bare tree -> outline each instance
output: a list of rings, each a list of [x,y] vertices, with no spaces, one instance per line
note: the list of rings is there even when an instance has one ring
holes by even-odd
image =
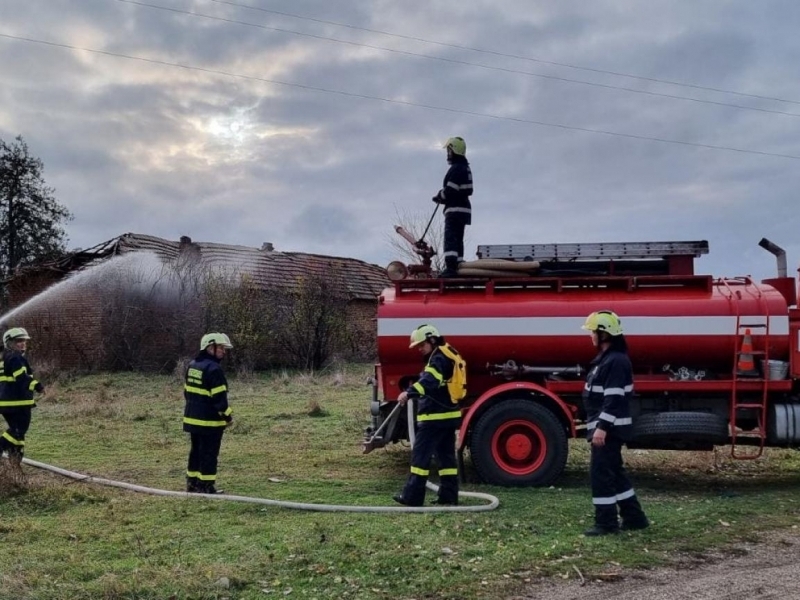
[[[274,297],[274,305],[277,309],[276,338],[280,343],[291,366],[307,370],[317,370],[325,366],[337,351],[341,351],[349,346],[347,319],[348,294],[343,280],[338,273],[332,272],[324,275],[308,274],[298,281],[294,293],[278,292]]]

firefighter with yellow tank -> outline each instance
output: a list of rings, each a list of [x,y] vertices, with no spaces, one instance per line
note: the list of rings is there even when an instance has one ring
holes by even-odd
[[[418,402],[416,419],[417,429],[412,452],[410,474],[402,492],[392,498],[399,503],[408,506],[423,506],[431,460],[436,455],[440,485],[436,504],[453,505],[458,504],[458,473],[455,449],[455,434],[461,423],[461,412],[457,403],[453,401],[448,385],[453,375],[458,359],[458,352],[447,344],[444,338],[434,326],[425,324],[418,327],[411,333],[409,348],[417,348],[424,360],[425,366],[417,381],[399,395],[398,402],[403,406],[410,398]]]
[[[186,476],[186,492],[215,494],[222,493],[216,486],[218,457],[225,428],[232,423],[232,410],[228,403],[228,388],[227,381],[220,363],[227,351],[233,347],[228,336],[223,333],[208,333],[201,338],[200,353],[189,364],[186,372],[184,389],[185,407],[183,422],[183,429],[190,434],[191,445]]]
[[[594,525],[583,533],[588,536],[598,536],[617,533],[621,530],[643,529],[649,526],[649,522],[643,511],[625,471],[621,452],[622,446],[630,437],[632,422],[629,403],[633,393],[633,373],[620,319],[613,311],[604,310],[591,313],[582,328],[589,331],[598,353],[591,363],[584,388],[583,397],[587,426],[587,438],[591,445],[590,472],[592,497],[595,513]]]
[[[12,464],[18,468],[24,455],[25,437],[31,422],[32,410],[35,406],[34,392],[44,393],[44,386],[34,378],[32,370],[25,355],[30,337],[25,328],[10,328],[3,335],[3,349],[0,361],[0,411],[9,426],[0,438],[0,452],[6,452]]]

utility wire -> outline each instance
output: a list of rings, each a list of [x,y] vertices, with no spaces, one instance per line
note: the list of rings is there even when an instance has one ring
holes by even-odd
[[[354,46],[366,48],[454,64],[470,66],[500,72],[523,75],[551,80],[639,94],[732,108],[795,117],[800,117],[800,113],[795,113],[771,109],[746,106],[718,101],[708,100],[632,88],[573,79],[569,78],[495,66],[439,56],[424,54],[335,38],[231,19],[144,2],[137,0],[115,0],[119,2],[169,12],[254,28]]]
[[[460,50],[464,50],[496,56],[515,59],[584,71],[676,86],[753,98],[758,99],[775,101],[800,105],[800,101],[737,91],[663,79],[636,75],[615,71],[588,67],[536,58],[528,56],[507,53],[486,49],[449,43],[391,32],[352,25],[344,23],[309,17],[291,13],[249,5],[228,0],[209,0],[214,3],[272,14],[360,31],[435,45]]]
[[[224,76],[343,96],[377,101],[437,111],[540,126],[632,139],[649,141],[693,147],[800,160],[800,156],[787,154],[708,144],[610,131],[514,117],[503,116],[442,106],[432,105],[326,88],[304,84],[288,82],[213,69],[95,49],[8,34],[0,32],[1,38],[43,45],[63,49],[83,51],[101,55],[139,61],[147,63]]]

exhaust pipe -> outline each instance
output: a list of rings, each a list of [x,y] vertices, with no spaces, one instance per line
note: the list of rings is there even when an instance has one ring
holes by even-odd
[[[776,256],[777,262],[778,277],[787,277],[788,270],[787,269],[787,265],[786,252],[779,246],[765,238],[762,238],[759,243],[759,246]]]

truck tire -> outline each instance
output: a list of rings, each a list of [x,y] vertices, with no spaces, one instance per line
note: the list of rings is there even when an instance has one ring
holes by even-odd
[[[714,444],[727,444],[729,434],[727,420],[715,414],[696,412],[678,411],[673,412],[646,413],[634,420],[632,435],[633,439],[636,443],[659,442],[674,442],[678,443],[693,442],[704,442]]]
[[[567,436],[564,428],[554,414],[545,407],[530,400],[522,399],[511,399],[500,403],[487,410],[476,423],[471,433],[470,452],[473,464],[481,480],[489,484],[505,486],[548,486],[560,476],[566,465],[568,451]]]

